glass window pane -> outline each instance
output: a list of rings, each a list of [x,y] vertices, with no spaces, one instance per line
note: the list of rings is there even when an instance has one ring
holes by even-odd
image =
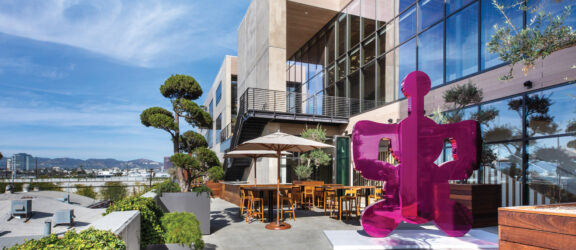
[[[349,77],[350,95],[350,110],[351,114],[355,114],[360,112],[360,83],[359,72],[355,72]]]
[[[364,68],[363,73],[363,95],[362,99],[364,100],[363,103],[363,110],[365,110],[370,109],[375,107],[375,100],[376,94],[375,92],[376,88],[375,83],[376,85],[375,76],[375,65],[374,63]]]
[[[340,20],[338,22],[338,57],[346,52],[346,15],[342,15],[340,18]]]
[[[418,70],[425,72],[430,77],[431,81],[432,87],[440,85],[443,83],[444,62],[443,60],[444,56],[443,31],[443,24],[442,22],[424,32],[419,35],[418,50]]]
[[[494,25],[504,26],[506,19],[493,4],[492,1],[481,1],[482,8],[481,29],[481,69],[483,70],[497,65],[502,63],[497,54],[488,52],[486,44],[490,41],[493,35],[495,34]],[[516,27],[521,28],[523,20],[523,13],[516,7],[511,8],[507,8],[506,13]],[[499,0],[499,3],[508,6],[512,6],[518,0]]]
[[[537,15],[538,11],[543,11],[546,13],[550,13],[552,17],[560,16],[564,10],[565,6],[571,5],[571,13],[564,22],[564,25],[570,26],[574,31],[576,28],[576,5],[574,1],[570,1],[566,0],[562,1],[554,0],[528,0],[529,9],[536,11],[527,11],[527,19],[528,25],[533,16]]]
[[[576,132],[576,84],[569,85],[544,91],[527,96],[526,102],[527,122],[527,129],[528,136],[540,136],[565,133]]]
[[[451,81],[476,72],[478,71],[478,4],[476,3],[463,10],[447,19],[446,28],[446,81]]]
[[[336,95],[339,97],[347,97],[346,90],[346,83],[344,80],[336,83]]]
[[[313,95],[317,93],[323,89],[323,74],[318,74],[317,76],[310,80],[307,84],[307,95]]]
[[[335,96],[335,85],[330,85],[330,86],[326,88],[326,95],[331,96]]]
[[[399,38],[399,42],[401,43],[416,34],[416,26],[417,22],[416,9],[415,7],[412,7],[402,14],[400,15],[399,20],[399,33],[398,31]]]
[[[378,27],[382,27],[383,26],[392,19],[395,15],[395,7],[394,5],[396,1],[383,1],[379,0],[381,1],[377,1],[377,11]]]
[[[360,25],[360,0],[354,0],[347,8],[346,13],[348,14],[350,23],[349,38],[349,48],[351,48],[358,44],[360,40],[360,30],[361,32]]]
[[[416,70],[416,39],[412,39],[399,47],[398,52],[396,56],[398,63],[398,76],[397,81],[398,79],[397,87],[398,85],[398,99],[405,98],[401,90],[401,83],[406,76],[411,72]]]
[[[399,13],[400,12],[401,12],[407,8],[416,1],[414,0],[398,0]]]
[[[521,106],[522,100],[521,96],[513,98],[481,105],[481,111],[485,114],[490,114],[488,119],[480,122],[483,139],[486,142],[497,141],[501,141],[521,138],[522,134],[522,113],[521,108],[517,108],[519,102]]]
[[[379,46],[378,51],[378,55],[379,55],[383,54],[386,50],[386,32],[379,32],[378,36]]]
[[[335,81],[335,66],[333,65],[329,67],[327,71],[328,73],[327,84],[329,85],[334,83]]]
[[[376,26],[376,0],[362,0],[362,12],[361,12],[363,19],[364,25],[363,23],[364,29],[363,34],[364,32],[363,38],[367,37],[374,32],[375,32]]]
[[[351,73],[359,69],[360,65],[360,50],[358,49],[354,51],[353,51],[350,56],[350,64],[349,73]]]
[[[447,15],[448,15],[456,11],[474,0],[446,0],[446,11]]]
[[[444,1],[442,0],[420,0],[419,4],[418,25],[420,31],[426,28],[440,20],[444,15],[443,9],[443,5]]]
[[[551,138],[536,140],[531,140],[528,147],[529,157],[529,162],[527,172],[527,179],[531,189],[546,196],[552,203],[569,202],[576,201],[576,187],[573,182],[576,178],[576,154],[574,150],[570,148],[570,142],[576,141],[576,136],[566,136],[564,137]]]
[[[338,68],[338,74],[337,79],[339,80],[343,79],[346,75],[346,62],[345,58],[339,61],[337,66]]]
[[[328,64],[331,64],[335,59],[335,32],[333,27],[327,31],[328,36],[327,43],[327,51],[328,55],[327,58]]]
[[[366,64],[375,58],[375,40],[371,40],[365,44],[363,48],[364,58],[363,63]]]
[[[487,168],[492,168],[496,170],[496,174],[492,175],[490,179],[486,179],[485,182],[492,183],[498,183],[507,184],[510,182],[519,184],[521,175],[522,177],[522,144],[520,140],[515,142],[511,142],[485,145],[484,149],[488,152],[487,157],[493,159],[492,164]],[[514,200],[511,199],[511,195],[504,197],[502,206],[520,205],[521,197],[522,192],[518,192]],[[504,185],[503,189],[508,185]]]
[[[398,36],[395,35],[398,28],[398,19],[396,18],[386,26],[385,30],[386,32],[386,51],[388,51],[395,47],[398,42]]]

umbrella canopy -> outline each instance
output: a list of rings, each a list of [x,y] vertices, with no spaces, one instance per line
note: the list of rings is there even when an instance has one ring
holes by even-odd
[[[247,158],[247,157],[251,158],[272,157],[277,157],[277,153],[276,151],[266,150],[236,150],[229,152],[224,155],[225,158]],[[285,151],[280,154],[284,155],[290,155],[290,153]]]
[[[292,135],[284,133],[278,131],[274,133],[251,140],[245,142],[235,148],[235,150],[271,150],[275,151],[304,152],[316,149],[323,148],[330,148],[334,147],[331,145],[315,141]]]
[[[280,160],[282,151],[297,152],[304,152],[316,149],[325,148],[331,148],[334,146],[315,141],[277,131],[277,132],[251,140],[245,142],[239,145],[235,149],[236,151],[245,150],[272,150],[276,152],[277,160],[277,189],[276,194],[280,195],[279,183],[280,185]],[[276,222],[272,222],[265,226],[266,228],[272,230],[280,230],[289,229],[291,226],[287,223],[281,222],[279,221],[280,203],[280,199],[277,197],[277,207]]]

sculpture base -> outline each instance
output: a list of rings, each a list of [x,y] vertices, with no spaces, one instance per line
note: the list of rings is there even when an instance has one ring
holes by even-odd
[[[291,227],[291,225],[287,223],[281,222],[278,224],[275,222],[271,222],[265,226],[266,229],[271,230],[283,230],[290,229]]]
[[[464,236],[460,237],[454,237],[446,236],[441,230],[394,230],[388,237],[380,238],[374,238],[369,236],[362,230],[327,230],[323,232],[329,241],[333,249],[422,249],[498,249],[498,235],[496,234],[477,229],[473,229]]]

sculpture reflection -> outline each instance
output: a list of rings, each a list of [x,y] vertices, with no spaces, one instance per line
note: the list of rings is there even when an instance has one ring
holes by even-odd
[[[364,210],[361,221],[366,232],[373,237],[384,237],[394,230],[401,221],[416,224],[420,224],[433,220],[439,229],[451,236],[462,236],[470,230],[472,223],[471,212],[464,206],[451,200],[448,181],[467,179],[477,166],[477,144],[478,138],[476,121],[463,121],[459,123],[440,125],[425,116],[424,107],[424,97],[429,91],[431,86],[429,77],[424,72],[414,71],[407,76],[402,83],[403,94],[409,99],[408,117],[398,124],[384,124],[368,121],[360,121],[355,125],[353,133],[353,147],[355,168],[367,179],[386,181],[383,200],[373,204]],[[387,162],[378,160],[378,144],[383,137],[389,139],[392,153],[400,163],[396,166]],[[439,165],[433,164],[441,152],[445,138],[450,138],[453,148],[453,160]]]

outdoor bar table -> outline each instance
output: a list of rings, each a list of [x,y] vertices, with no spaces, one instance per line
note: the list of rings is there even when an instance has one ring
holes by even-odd
[[[267,192],[268,194],[268,222],[273,222],[274,220],[274,193],[276,193],[276,189],[277,189],[276,185],[268,185],[264,186],[256,186],[246,187],[243,189],[248,190],[255,192],[259,192],[261,197],[263,198],[263,192]],[[282,190],[291,189],[292,185],[280,185],[280,190]]]
[[[339,212],[339,218],[341,221],[341,207],[340,198],[342,195],[342,191],[339,190],[356,188],[354,189],[364,189],[365,191],[365,207],[369,206],[368,205],[368,199],[370,194],[370,190],[376,188],[376,186],[328,186],[324,188],[326,189],[330,189],[339,191],[337,193],[339,208],[338,206]]]

